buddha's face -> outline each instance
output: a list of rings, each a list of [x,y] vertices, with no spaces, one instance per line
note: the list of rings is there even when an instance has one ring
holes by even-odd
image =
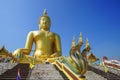
[[[44,16],[45,17],[41,17],[40,19],[39,26],[40,29],[49,30],[50,26],[50,19],[49,18]]]

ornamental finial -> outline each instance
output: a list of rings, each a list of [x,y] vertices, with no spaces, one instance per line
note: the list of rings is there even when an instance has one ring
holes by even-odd
[[[47,11],[48,10],[44,9],[43,16],[47,16]]]
[[[88,41],[88,37],[86,40],[86,48],[90,48],[89,42]]]
[[[79,40],[78,39],[78,44],[81,45],[83,44],[82,35],[81,31],[80,33]]]
[[[72,42],[72,47],[75,47],[75,37],[73,37]]]

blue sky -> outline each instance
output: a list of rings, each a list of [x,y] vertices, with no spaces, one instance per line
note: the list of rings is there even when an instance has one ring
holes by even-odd
[[[97,56],[100,57],[105,55],[110,57],[115,56],[120,56],[120,1],[118,0],[11,0],[13,1],[7,0],[0,0],[0,47],[2,47],[2,45],[5,45],[6,49],[12,52],[18,48],[24,48],[26,40],[27,35],[29,31],[38,30],[38,20],[39,18],[42,14],[44,9],[46,8],[49,16],[50,16],[51,20],[51,31],[59,34],[61,38],[62,48],[62,52],[64,56],[68,56],[71,45],[72,37],[74,36],[76,40],[76,44],[77,42],[79,37],[79,33],[82,32],[84,44],[82,47],[82,50],[85,46],[86,38],[90,39],[89,40],[90,45],[92,49],[91,51]]]

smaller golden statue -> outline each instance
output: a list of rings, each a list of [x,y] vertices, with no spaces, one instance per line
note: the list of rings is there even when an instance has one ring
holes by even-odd
[[[36,61],[36,62],[40,63],[44,63],[46,61],[50,62],[54,62],[56,59],[56,58],[61,56],[62,55],[61,44],[59,35],[55,33],[51,32],[50,31],[50,27],[51,23],[50,18],[47,14],[46,10],[44,10],[44,12],[42,16],[40,18],[38,23],[39,25],[39,29],[41,30],[34,31],[30,31],[27,37],[25,48],[20,48],[14,51],[13,56],[17,57],[19,60],[19,61],[24,63],[25,61],[25,63],[29,62],[30,58],[31,60],[35,59]],[[35,43],[34,57],[29,56],[30,52],[31,52],[33,43]]]

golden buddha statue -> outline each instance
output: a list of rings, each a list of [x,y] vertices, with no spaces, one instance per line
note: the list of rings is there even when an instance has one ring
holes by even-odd
[[[32,58],[34,57],[29,56],[30,52],[32,51],[32,47],[33,43],[35,43],[34,58],[35,58],[39,61],[39,60],[45,62],[45,61],[54,62],[56,58],[56,57],[60,57],[62,55],[61,44],[60,38],[58,34],[51,32],[50,31],[50,27],[51,23],[50,18],[47,14],[46,10],[44,10],[44,12],[42,16],[40,18],[38,22],[39,28],[41,30],[34,31],[30,31],[28,34],[26,42],[25,48],[20,48],[16,50],[13,52],[13,56],[15,56],[15,57],[19,55],[20,56],[19,61],[22,62],[23,62],[27,59],[25,58],[29,59],[27,58]]]

